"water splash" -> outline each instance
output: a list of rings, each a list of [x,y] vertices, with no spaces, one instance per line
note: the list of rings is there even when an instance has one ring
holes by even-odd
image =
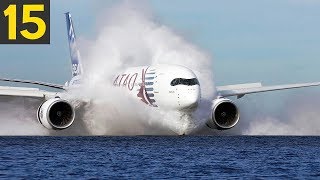
[[[210,107],[206,107],[206,112],[201,109],[194,113],[192,124],[189,119],[177,112],[165,112],[158,109],[151,108],[141,103],[138,99],[134,99],[123,90],[112,86],[112,81],[115,75],[127,68],[144,65],[167,64],[176,64],[188,67],[194,71],[199,79],[202,90],[202,100],[212,99],[214,91],[212,75],[212,61],[209,55],[187,41],[168,27],[157,22],[149,10],[145,10],[145,6],[140,6],[127,1],[107,10],[105,14],[100,18],[97,36],[94,40],[88,40],[82,41],[81,47],[86,47],[83,58],[85,74],[84,85],[76,95],[91,99],[93,103],[85,109],[84,119],[92,134],[99,135],[125,135],[148,134],[152,130],[151,134],[172,134],[172,131],[178,134],[182,134],[203,124],[209,116],[210,111]]]

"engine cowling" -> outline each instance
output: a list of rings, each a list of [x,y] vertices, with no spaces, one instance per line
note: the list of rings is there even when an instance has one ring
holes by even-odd
[[[217,128],[218,129],[224,130],[233,128],[238,122],[240,118],[240,115],[237,106],[229,99],[221,98],[213,101],[212,120],[215,125]]]
[[[61,130],[69,127],[73,124],[75,117],[75,111],[73,107],[68,101],[58,98],[54,98],[46,101],[38,108],[37,117],[40,123],[45,127],[49,129]]]

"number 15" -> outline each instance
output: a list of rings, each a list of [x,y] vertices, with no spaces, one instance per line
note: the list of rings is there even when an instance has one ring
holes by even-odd
[[[45,34],[46,30],[46,23],[41,18],[37,17],[32,17],[30,16],[32,11],[35,11],[40,12],[44,11],[44,5],[42,4],[37,4],[33,5],[23,5],[23,14],[22,21],[23,19],[23,24],[28,23],[34,23],[37,25],[38,29],[35,33],[31,33],[26,29],[20,31],[21,35],[27,39],[31,40],[35,40],[40,38]],[[9,23],[8,30],[8,39],[11,40],[16,40],[17,32],[17,9],[16,5],[12,4],[8,6],[8,7],[4,12],[5,17],[9,16],[8,17],[9,20],[8,25]]]

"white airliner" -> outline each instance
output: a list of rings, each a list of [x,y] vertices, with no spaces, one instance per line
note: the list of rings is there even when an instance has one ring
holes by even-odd
[[[183,66],[166,64],[159,65],[136,67],[129,68],[122,73],[116,74],[113,82],[113,86],[125,88],[136,98],[152,108],[159,108],[180,111],[181,113],[189,114],[197,109],[201,98],[200,84],[194,72],[190,69]],[[240,98],[247,94],[304,87],[319,86],[320,82],[313,83],[293,84],[286,85],[268,86],[263,86],[259,83],[233,85],[216,87],[217,94],[213,101],[211,117],[208,118],[207,126],[213,129],[226,130],[234,127],[238,122],[240,118],[239,112],[237,106],[227,97],[234,96]],[[76,116],[75,109],[67,99],[61,99],[61,92],[51,92],[33,88],[4,87],[0,87],[0,96],[7,96],[27,97],[42,98],[43,102],[38,109],[37,116],[40,124],[49,129],[60,130],[66,129],[72,125]],[[60,89],[67,92],[71,88],[76,88],[81,82],[81,76],[83,73],[83,68],[81,63],[79,51],[77,47],[72,19],[70,13],[66,13],[66,18],[69,44],[72,67],[72,79],[64,85],[60,85],[36,81],[14,79],[0,78],[1,81],[24,83],[45,86]]]

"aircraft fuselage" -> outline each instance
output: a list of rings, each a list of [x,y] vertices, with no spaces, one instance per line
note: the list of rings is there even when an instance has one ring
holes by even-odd
[[[201,97],[199,81],[193,71],[185,67],[177,65],[157,65],[155,66],[145,66],[130,68],[119,74],[114,78],[113,85],[119,87],[126,88],[129,92],[131,94],[146,104],[153,107],[160,107],[164,109],[177,110],[191,110],[195,109],[200,101]]]

